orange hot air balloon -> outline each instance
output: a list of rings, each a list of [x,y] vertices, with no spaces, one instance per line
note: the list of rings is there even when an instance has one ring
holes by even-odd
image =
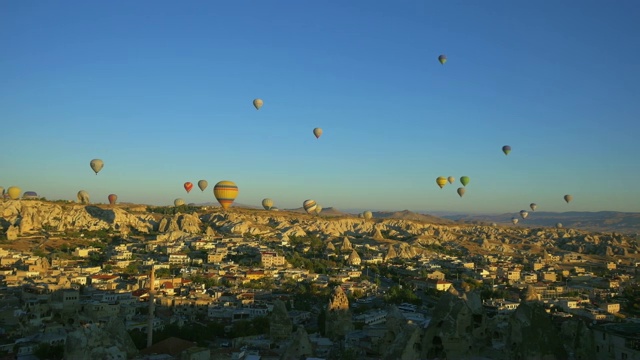
[[[213,191],[215,197],[218,201],[224,210],[228,209],[234,201],[239,191],[237,186],[234,182],[230,181],[220,181],[214,186]]]
[[[113,205],[116,203],[117,199],[117,195],[115,194],[110,194],[109,196],[108,194],[108,199],[110,204]]]
[[[188,194],[192,189],[193,187],[193,184],[190,182],[185,182],[184,185],[184,187]]]

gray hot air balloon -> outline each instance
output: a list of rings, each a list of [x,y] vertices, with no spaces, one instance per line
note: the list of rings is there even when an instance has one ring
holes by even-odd
[[[455,178],[453,176],[449,176],[447,179],[450,184],[453,184],[455,182]]]
[[[519,219],[515,217],[514,216],[511,220],[514,225],[518,223]]]
[[[263,206],[265,210],[271,210],[274,204],[273,200],[269,198],[266,198],[262,200],[262,206]]]
[[[181,198],[176,198],[174,201],[174,206],[178,207],[181,206],[185,205],[185,200]]]
[[[94,159],[90,161],[90,166],[92,169],[96,174],[97,175],[99,171],[100,172],[104,165],[104,162],[100,159]]]
[[[520,216],[524,219],[526,219],[527,215],[528,217],[528,212],[525,210],[521,210],[519,214],[520,214]]]
[[[532,210],[533,211],[535,211],[537,207],[537,204],[533,203],[532,204],[531,202],[530,207]]]
[[[464,187],[459,187],[457,190],[458,195],[461,197],[465,194],[466,190]]]
[[[84,204],[89,204],[90,202],[89,193],[84,190],[80,190],[77,194],[77,198],[79,203]]]
[[[367,210],[362,213],[362,216],[366,219],[364,220],[368,220],[372,218],[372,212]]]
[[[573,197],[574,196],[570,195],[566,194],[568,195],[564,195],[564,200],[568,203],[572,201]]]
[[[208,184],[209,183],[205,180],[199,180],[198,183],[198,187],[203,191],[207,188]]]

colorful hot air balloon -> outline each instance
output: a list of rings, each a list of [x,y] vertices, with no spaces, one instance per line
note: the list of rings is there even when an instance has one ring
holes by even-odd
[[[443,54],[438,57],[439,62],[443,65],[447,62],[447,58],[446,55]]]
[[[513,217],[511,220],[514,225],[518,223],[519,220],[517,218]]]
[[[181,198],[176,198],[174,201],[174,206],[177,207],[185,205],[185,200]]]
[[[15,200],[19,199],[20,197],[21,192],[22,192],[20,188],[15,186],[12,186],[7,189],[8,196],[9,194],[10,199]]]
[[[314,213],[317,205],[315,201],[310,199],[309,200],[305,200],[303,203],[303,207],[306,212],[310,214]]]
[[[564,195],[564,200],[568,203],[572,201],[573,197],[574,196],[570,195],[566,194],[568,195]]]
[[[89,196],[88,192],[87,192],[84,190],[80,190],[77,194],[77,198],[79,203],[84,204],[88,204],[90,203]]]
[[[100,159],[94,159],[90,161],[90,166],[97,176],[99,170],[100,172],[104,165],[104,162]]]
[[[203,191],[207,188],[208,184],[209,183],[205,180],[199,180],[198,183],[198,187]]]
[[[314,128],[313,130],[313,134],[314,134],[316,138],[318,138],[322,135],[323,131],[321,128]]]
[[[263,206],[265,210],[271,210],[274,204],[273,200],[269,198],[266,198],[262,200],[262,206]]]
[[[109,195],[108,196],[108,200],[111,205],[114,205],[116,203],[117,199],[118,198],[116,194],[111,194]]]
[[[237,186],[233,181],[221,181],[216,184],[213,189],[214,195],[224,210],[228,209],[234,201],[238,194],[239,190]]]
[[[461,184],[464,186],[466,186],[469,182],[470,180],[468,176],[462,176],[460,179]]]
[[[257,111],[258,110],[263,106],[263,100],[257,98],[253,100],[253,104]]]
[[[532,203],[531,202],[530,207],[532,210],[533,211],[535,211],[537,207],[537,204],[536,203]]]
[[[315,213],[317,215],[319,215],[323,209],[322,205],[316,204]]]
[[[449,176],[447,179],[450,184],[453,184],[455,182],[455,178],[453,176]]]
[[[193,184],[190,182],[185,182],[184,185],[184,187],[188,194],[192,189],[193,187]]]
[[[524,219],[526,219],[527,215],[528,217],[528,212],[525,210],[521,210],[519,214],[520,214],[520,216]]]
[[[502,147],[502,150],[506,156],[507,155],[511,152],[511,146],[507,145],[506,145]]]
[[[465,188],[461,187],[460,186],[457,190],[457,192],[461,198],[465,193],[466,192]]]
[[[362,214],[365,220],[368,220],[372,218],[372,212],[367,210],[368,211],[364,211]]]
[[[446,184],[447,183],[447,179],[441,176],[436,179],[436,181],[437,185],[442,189]]]

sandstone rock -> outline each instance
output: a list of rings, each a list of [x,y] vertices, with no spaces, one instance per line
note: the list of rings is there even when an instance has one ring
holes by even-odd
[[[313,355],[313,350],[311,342],[307,333],[303,326],[298,326],[296,331],[290,344],[280,358],[282,360],[294,360],[305,359]]]
[[[326,312],[326,317],[325,328],[326,336],[332,340],[336,340],[344,337],[349,331],[353,330],[353,325],[351,315],[349,308],[349,301],[341,286],[336,286],[334,289],[329,301]]]
[[[292,331],[292,322],[285,305],[283,301],[279,300],[274,300],[274,306],[272,312],[269,316],[270,332],[270,337],[275,341],[287,339],[291,335]]]
[[[516,310],[509,318],[509,332],[506,341],[506,355],[510,358],[550,360],[557,359],[567,359],[567,354],[563,346],[562,339],[558,330],[554,327],[550,318],[540,303],[529,303],[525,302],[520,304]]]

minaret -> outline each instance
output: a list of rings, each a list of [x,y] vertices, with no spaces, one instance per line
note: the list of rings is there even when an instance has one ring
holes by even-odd
[[[149,312],[148,317],[147,340],[147,347],[152,346],[153,342],[153,334],[154,312],[154,297],[155,291],[154,287],[155,279],[154,265],[151,265],[150,281],[149,288]]]

